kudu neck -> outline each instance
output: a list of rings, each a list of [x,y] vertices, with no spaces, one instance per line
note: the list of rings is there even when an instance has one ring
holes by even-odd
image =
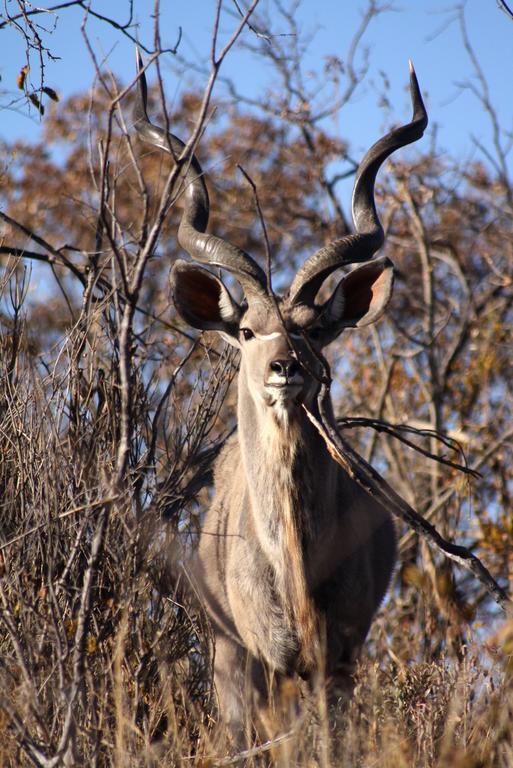
[[[308,586],[310,579],[307,553],[312,550],[325,528],[336,486],[336,469],[323,441],[301,405],[294,406],[284,418],[284,408],[276,409],[266,403],[265,399],[250,392],[243,368],[239,375],[239,390],[238,409],[239,421],[238,436],[244,470],[248,507],[249,523],[273,573],[273,582],[277,597],[297,636],[297,651],[306,670],[314,665],[317,634],[315,612]],[[316,403],[310,403],[310,408],[316,408]]]

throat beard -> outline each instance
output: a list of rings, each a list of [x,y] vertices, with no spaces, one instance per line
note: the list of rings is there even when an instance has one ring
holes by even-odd
[[[297,399],[288,397],[281,394],[279,394],[271,405],[270,405],[274,419],[280,429],[285,430],[287,438],[292,424],[297,424],[298,420],[300,405]]]
[[[272,418],[267,420],[265,459],[260,469],[266,479],[267,491],[260,496],[260,508],[267,518],[268,534],[276,546],[274,562],[284,608],[291,626],[297,635],[301,664],[307,670],[314,666],[317,651],[318,633],[317,618],[312,599],[308,591],[305,561],[307,542],[312,532],[310,514],[312,498],[312,490],[308,481],[307,456],[302,448],[302,436],[297,404],[290,400],[283,400],[272,406]]]

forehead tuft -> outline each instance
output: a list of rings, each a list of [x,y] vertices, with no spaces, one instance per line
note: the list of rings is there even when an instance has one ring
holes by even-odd
[[[240,326],[248,326],[254,331],[261,332],[265,332],[270,325],[274,321],[276,313],[274,308],[270,303],[253,300],[247,307],[240,321]]]
[[[241,320],[241,326],[248,325],[255,333],[268,334],[282,330],[282,321],[292,332],[296,329],[306,329],[315,321],[317,314],[315,309],[302,304],[290,306],[286,300],[278,298],[278,302],[281,318],[273,305],[269,302],[252,301],[246,310]]]

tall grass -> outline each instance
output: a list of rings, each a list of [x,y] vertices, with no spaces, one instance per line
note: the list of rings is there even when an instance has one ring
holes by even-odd
[[[513,766],[513,685],[511,674],[512,626],[507,624],[487,647],[468,637],[458,657],[418,653],[423,643],[417,642],[410,658],[396,647],[387,629],[397,618],[393,596],[381,610],[357,674],[355,692],[350,704],[336,713],[325,709],[324,681],[296,707],[296,692],[284,691],[279,706],[288,708],[291,695],[289,730],[270,744],[256,743],[239,757],[217,720],[210,665],[213,651],[208,622],[189,587],[186,571],[198,533],[201,507],[209,498],[204,488],[218,444],[213,429],[234,367],[231,359],[209,352],[210,376],[198,381],[196,370],[205,353],[193,343],[185,364],[166,389],[155,376],[154,345],[140,344],[138,364],[132,367],[132,435],[127,475],[114,481],[120,447],[118,350],[115,331],[116,314],[107,298],[83,312],[78,322],[46,352],[34,351],[25,314],[26,289],[17,263],[4,274],[0,393],[0,483],[2,498],[0,525],[0,766],[195,766],[239,764],[254,765],[441,767]]]

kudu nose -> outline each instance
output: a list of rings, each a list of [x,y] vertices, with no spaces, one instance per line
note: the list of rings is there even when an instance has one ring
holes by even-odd
[[[300,372],[300,367],[297,361],[293,359],[275,359],[270,364],[270,370],[278,375],[283,377],[287,380],[291,379]]]

